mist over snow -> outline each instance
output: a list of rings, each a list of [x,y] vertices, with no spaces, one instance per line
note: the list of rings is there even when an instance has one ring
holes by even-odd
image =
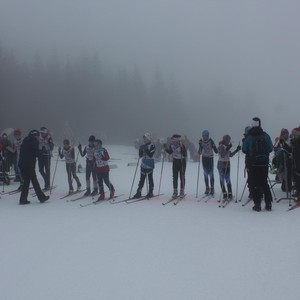
[[[61,139],[62,129],[67,121],[81,140],[93,132],[111,142],[131,143],[135,138],[148,131],[163,137],[176,133],[186,134],[193,142],[197,142],[203,129],[208,129],[217,141],[227,132],[237,141],[241,139],[244,128],[249,124],[252,117],[257,116],[261,118],[263,127],[274,139],[282,127],[290,129],[299,126],[297,106],[299,100],[300,44],[298,37],[300,1],[262,0],[245,1],[233,0],[224,1],[138,0],[88,1],[72,0],[0,0],[0,95],[2,116],[0,122],[0,128],[21,127],[25,131],[42,126],[50,128],[55,134],[57,139]]]

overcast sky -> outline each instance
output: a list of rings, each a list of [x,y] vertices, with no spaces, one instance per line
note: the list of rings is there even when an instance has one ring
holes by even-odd
[[[300,29],[300,0],[294,0],[126,0],[0,0],[0,40],[5,47],[13,50],[18,57],[30,59],[38,52],[46,57],[54,53],[65,59],[87,53],[99,52],[100,57],[117,66],[122,65],[130,67],[138,66],[146,76],[151,75],[159,68],[167,80],[176,80],[183,92],[184,101],[194,104],[192,97],[200,91],[210,90],[217,86],[242,101],[256,100],[252,111],[248,111],[242,116],[228,116],[242,128],[249,123],[253,116],[261,116],[265,130],[278,131],[282,127],[292,128],[300,125],[299,115],[300,43],[299,35]],[[201,119],[201,107],[196,107]]]

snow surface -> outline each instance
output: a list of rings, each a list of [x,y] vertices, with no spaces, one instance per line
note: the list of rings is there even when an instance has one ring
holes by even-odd
[[[68,190],[65,163],[59,160],[54,184],[59,186],[54,189],[48,202],[40,204],[36,198],[30,197],[31,205],[18,206],[19,195],[2,195],[0,202],[0,291],[2,300],[77,300],[120,299],[125,300],[152,299],[255,300],[298,300],[300,296],[300,261],[299,257],[300,239],[297,233],[299,222],[300,208],[287,213],[288,201],[273,202],[273,212],[252,212],[252,203],[242,206],[248,195],[247,190],[241,203],[230,203],[226,208],[218,208],[217,198],[220,194],[218,174],[215,168],[216,196],[208,202],[196,202],[196,190],[198,163],[188,162],[186,174],[186,199],[176,206],[169,204],[163,207],[161,203],[169,199],[172,192],[171,162],[164,162],[161,190],[164,195],[158,198],[131,204],[113,204],[106,202],[81,208],[80,204],[91,202],[91,198],[74,202],[60,199]],[[107,149],[112,159],[110,163],[118,167],[111,169],[110,176],[118,194],[128,198],[136,167],[127,165],[137,161],[137,150],[131,147],[108,145]],[[234,192],[237,184],[237,169],[239,172],[239,199],[245,183],[243,174],[245,157],[241,154],[232,158],[231,176]],[[161,163],[157,163],[154,176],[157,192],[161,171]],[[204,190],[202,170],[200,166],[199,197]],[[274,190],[277,199],[286,196],[276,184]],[[132,192],[136,191],[139,175],[139,167]],[[85,187],[84,173],[79,173],[81,181]],[[4,190],[15,189],[17,184],[13,183]],[[52,163],[53,172],[56,160],[55,153]],[[80,164],[85,165],[85,159],[80,157]]]

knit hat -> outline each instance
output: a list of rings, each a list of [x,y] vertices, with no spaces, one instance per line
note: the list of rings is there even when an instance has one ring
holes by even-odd
[[[227,144],[228,145],[230,143],[231,139],[230,135],[227,134],[222,137],[224,138],[222,138],[226,145]]]
[[[172,139],[180,139],[181,137],[181,135],[177,134],[173,134],[171,138]]]
[[[69,145],[70,143],[71,142],[67,139],[64,139],[63,144],[65,145]]]
[[[151,140],[151,134],[147,132],[148,133],[146,133],[142,136],[145,138],[149,141]]]
[[[36,137],[40,135],[39,131],[34,129],[35,130],[31,130],[29,133],[29,136],[36,136]]]
[[[294,128],[292,131],[292,136],[296,138],[300,138],[300,127],[296,127],[298,128]]]
[[[40,129],[40,133],[48,134],[46,133],[48,133],[48,129],[45,127],[41,127]]]
[[[208,130],[204,130],[202,133],[202,136],[206,136],[209,137],[209,131]]]
[[[261,122],[260,118],[256,117],[255,116],[252,120],[251,126],[254,127],[261,127]]]
[[[94,135],[91,135],[88,140],[90,142],[95,142],[96,139]]]

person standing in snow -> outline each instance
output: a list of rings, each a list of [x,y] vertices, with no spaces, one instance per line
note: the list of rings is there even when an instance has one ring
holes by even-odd
[[[206,188],[205,191],[205,195],[210,195],[208,194],[214,195],[214,153],[218,154],[218,150],[214,142],[209,136],[209,131],[205,129],[202,133],[202,139],[199,140],[199,148],[198,152],[201,157],[202,154],[202,161],[204,177],[205,184]],[[210,188],[209,185],[209,180],[210,182]]]
[[[74,178],[77,184],[77,190],[79,191],[81,188],[81,184],[79,179],[76,173],[76,169],[75,152],[74,147],[70,146],[70,141],[66,138],[63,142],[63,148],[59,147],[58,152],[60,159],[65,158],[67,175],[68,177],[69,190],[69,194],[71,194],[74,192],[72,183],[73,179]]]
[[[172,155],[173,165],[172,163],[173,185],[173,193],[172,198],[176,199],[178,196],[178,176],[180,176],[180,197],[184,196],[185,183],[185,179],[186,163],[187,152],[185,147],[181,141],[181,135],[175,134],[171,137],[171,142],[169,146],[165,145],[164,146],[165,152]]]
[[[31,130],[27,137],[25,137],[22,143],[20,150],[19,166],[23,179],[23,183],[20,197],[19,204],[24,205],[31,203],[27,200],[30,182],[31,182],[38,198],[41,203],[46,201],[50,198],[44,194],[38,182],[35,170],[36,160],[39,155],[39,131],[35,130]]]
[[[225,134],[219,143],[218,150],[219,156],[217,165],[218,173],[219,171],[220,184],[223,195],[223,200],[230,199],[232,199],[233,195],[232,194],[232,187],[230,175],[230,158],[234,156],[237,152],[241,150],[241,146],[239,144],[236,149],[232,153],[230,150],[232,147],[231,141],[231,137],[227,134]],[[227,185],[227,189],[226,191],[226,187]]]
[[[90,195],[94,196],[98,194],[96,168],[94,158],[95,145],[94,144],[95,140],[96,140],[94,135],[91,135],[88,140],[88,144],[84,149],[82,152],[82,145],[80,144],[78,145],[78,149],[80,154],[82,157],[86,156],[86,169],[85,173],[86,177],[86,191],[84,195],[86,196]],[[93,191],[91,194],[91,185],[90,178],[92,175],[93,183]]]
[[[282,130],[281,128],[280,136],[275,139],[274,150],[275,155],[276,167],[281,183],[281,190],[284,192],[289,191],[287,192],[291,192],[292,186],[292,149],[290,141],[289,132],[287,129],[283,128]]]
[[[293,156],[294,173],[294,177],[296,189],[296,200],[299,201],[300,201],[300,127],[296,128],[295,127],[292,131],[291,138],[292,152]]]
[[[98,139],[96,139],[94,145],[95,143],[94,159],[96,166],[96,171],[98,180],[100,195],[98,199],[98,201],[103,200],[106,198],[105,197],[103,181],[109,189],[110,193],[109,199],[113,198],[115,194],[115,190],[113,185],[110,181],[109,176],[109,170],[110,172],[108,161],[110,157],[107,150],[103,147],[102,146],[102,141]]]
[[[256,117],[252,119],[251,129],[248,132],[247,136],[244,140],[242,146],[242,152],[249,156],[249,170],[251,175],[253,187],[253,197],[254,205],[253,210],[258,212],[261,211],[261,192],[263,192],[265,204],[265,209],[269,211],[272,210],[272,196],[268,182],[269,156],[273,149],[273,145],[270,137],[261,127],[261,120]]]
[[[44,190],[49,190],[50,188],[50,176],[51,176],[50,172],[51,162],[52,152],[54,148],[54,144],[51,136],[48,129],[45,127],[41,127],[40,129],[39,146],[39,155],[38,159],[39,171],[42,176],[44,180],[45,185],[44,186]]]
[[[146,175],[148,177],[148,181],[149,187],[147,188],[148,194],[147,192],[147,197],[149,198],[153,197],[154,184],[153,177],[153,172],[155,164],[154,161],[154,154],[156,150],[156,147],[152,141],[150,133],[144,133],[143,138],[144,144],[139,147],[139,157],[142,158],[141,165],[140,178],[137,191],[133,198],[136,199],[142,197],[141,193],[146,179]]]

